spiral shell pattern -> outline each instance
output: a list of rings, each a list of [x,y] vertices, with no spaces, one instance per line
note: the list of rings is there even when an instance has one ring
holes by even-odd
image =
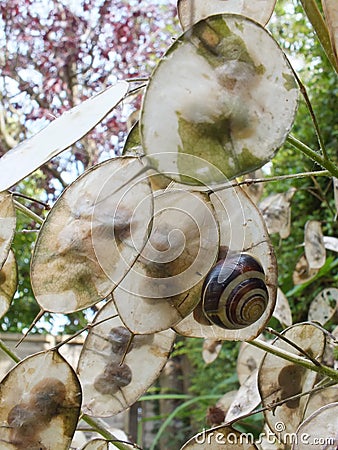
[[[265,275],[262,266],[255,258],[248,254],[243,253],[238,255],[234,255],[218,262],[209,273],[205,280],[203,288],[202,299],[203,311],[207,318],[213,323],[223,328],[230,329],[240,329],[250,325],[258,320],[264,312],[268,303],[268,293],[265,281]]]

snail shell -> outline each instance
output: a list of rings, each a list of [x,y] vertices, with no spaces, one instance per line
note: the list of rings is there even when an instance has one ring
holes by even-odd
[[[224,260],[220,260],[210,271],[205,280],[202,291],[202,307],[205,315],[211,322],[223,328],[230,329],[240,329],[248,326],[254,323],[263,315],[268,303],[268,293],[265,281],[265,276],[264,271],[261,265],[255,258],[248,254],[244,253],[230,256]]]

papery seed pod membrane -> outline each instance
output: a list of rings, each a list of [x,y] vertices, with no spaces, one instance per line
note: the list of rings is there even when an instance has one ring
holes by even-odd
[[[297,107],[298,89],[292,70],[279,46],[265,29],[256,23],[242,16],[224,14],[211,16],[199,22],[189,29],[170,47],[153,72],[145,92],[140,119],[141,143],[150,166],[176,181],[196,186],[205,185],[209,188],[213,185],[223,184],[228,180],[250,172],[261,167],[272,158],[277,150],[284,142],[291,128]]]

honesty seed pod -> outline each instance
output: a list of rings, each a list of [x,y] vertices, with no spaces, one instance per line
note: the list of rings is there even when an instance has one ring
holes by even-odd
[[[255,258],[248,254],[243,253],[228,257],[224,260],[220,260],[213,268],[206,277],[203,288],[202,299],[202,305],[204,313],[210,321],[219,326],[228,329],[238,329],[243,328],[257,321],[261,317],[265,310],[268,302],[268,292],[265,283],[265,277],[263,269],[261,265]]]

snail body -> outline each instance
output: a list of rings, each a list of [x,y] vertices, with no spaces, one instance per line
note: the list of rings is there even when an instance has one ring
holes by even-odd
[[[258,320],[264,313],[268,304],[269,295],[265,282],[265,276],[264,271],[260,263],[253,256],[244,253],[229,256],[224,260],[220,260],[209,272],[204,282],[202,292],[202,308],[205,315],[210,322],[223,328],[230,329],[240,329],[249,326]]]

